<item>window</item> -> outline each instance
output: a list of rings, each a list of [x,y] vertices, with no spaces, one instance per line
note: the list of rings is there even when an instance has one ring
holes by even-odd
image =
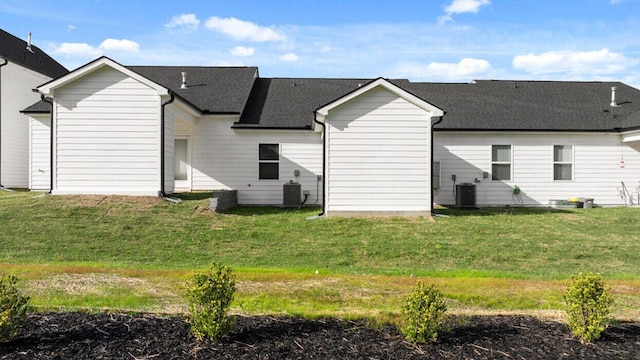
[[[492,180],[511,181],[511,158],[512,154],[511,149],[511,145],[492,145]]]
[[[553,150],[553,154],[554,180],[572,180],[572,174],[573,152],[572,146],[568,145],[554,145]]]
[[[275,180],[279,179],[279,144],[259,144],[259,179],[264,180]]]

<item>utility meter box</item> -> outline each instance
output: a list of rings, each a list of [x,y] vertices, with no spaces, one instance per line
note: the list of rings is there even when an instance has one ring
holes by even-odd
[[[301,188],[301,184],[293,182],[283,184],[283,206],[301,206],[301,197],[302,193]]]

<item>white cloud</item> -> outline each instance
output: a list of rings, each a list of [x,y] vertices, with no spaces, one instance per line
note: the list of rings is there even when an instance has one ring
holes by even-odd
[[[179,28],[186,30],[196,30],[200,24],[200,20],[196,16],[195,14],[180,14],[182,15],[173,16],[164,26],[170,29]]]
[[[491,4],[490,0],[452,0],[451,4],[445,7],[445,14],[438,18],[438,22],[442,24],[447,21],[453,21],[452,14],[471,13],[479,13],[480,7]]]
[[[99,49],[107,51],[116,51],[137,52],[140,48],[139,44],[133,41],[125,39],[113,39],[109,38],[100,43]]]
[[[298,60],[298,56],[296,54],[292,53],[289,53],[282,55],[279,59],[283,61],[290,62],[294,62]]]
[[[76,29],[76,26],[72,25],[68,25],[67,28],[68,30],[72,31]]]
[[[235,56],[245,57],[254,55],[255,54],[255,50],[253,47],[249,47],[237,46],[230,51],[231,54]]]
[[[612,52],[606,48],[600,50],[588,51],[551,51],[538,54],[534,54],[518,55],[513,58],[512,63],[513,68],[537,75],[557,73],[562,73],[588,75],[599,74],[614,74],[623,72],[627,69],[639,63],[639,61],[627,58],[623,54]]]
[[[243,21],[236,18],[219,18],[214,16],[210,18],[205,22],[205,26],[209,29],[223,33],[237,40],[246,40],[258,42],[275,41],[282,41],[286,40],[286,37],[270,27],[263,27],[247,21]]]
[[[86,43],[63,43],[59,45],[52,50],[52,53],[70,57],[87,58],[92,58],[100,56],[107,52],[111,51],[135,53],[139,51],[139,44],[133,41],[124,39],[119,40],[110,38],[105,40],[97,47],[91,45]]]
[[[63,43],[58,46],[52,51],[54,54],[58,54],[66,56],[75,57],[94,57],[102,55],[102,51],[86,43]]]
[[[430,81],[469,81],[477,77],[485,77],[492,73],[493,69],[491,65],[486,59],[463,58],[459,63],[450,63],[432,62],[427,65],[416,63],[401,63],[396,66],[395,76],[423,79]]]

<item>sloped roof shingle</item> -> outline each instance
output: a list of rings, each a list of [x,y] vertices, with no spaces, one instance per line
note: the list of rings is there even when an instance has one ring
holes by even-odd
[[[32,44],[31,51],[27,50],[27,45],[26,41],[20,39],[4,30],[0,29],[0,56],[24,67],[53,78],[56,78],[69,72],[67,69],[36,46]]]

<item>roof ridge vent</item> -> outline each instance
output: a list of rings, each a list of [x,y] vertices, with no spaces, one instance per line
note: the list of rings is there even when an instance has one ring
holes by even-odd
[[[184,89],[188,89],[187,82],[187,72],[181,72],[182,80],[181,87],[179,88]]]
[[[619,107],[619,106],[616,101],[616,93],[617,87],[613,86],[612,88],[611,86],[611,101],[610,106],[613,107]]]
[[[27,42],[26,50],[32,53],[33,53],[33,51],[31,47],[32,33],[28,31]]]

